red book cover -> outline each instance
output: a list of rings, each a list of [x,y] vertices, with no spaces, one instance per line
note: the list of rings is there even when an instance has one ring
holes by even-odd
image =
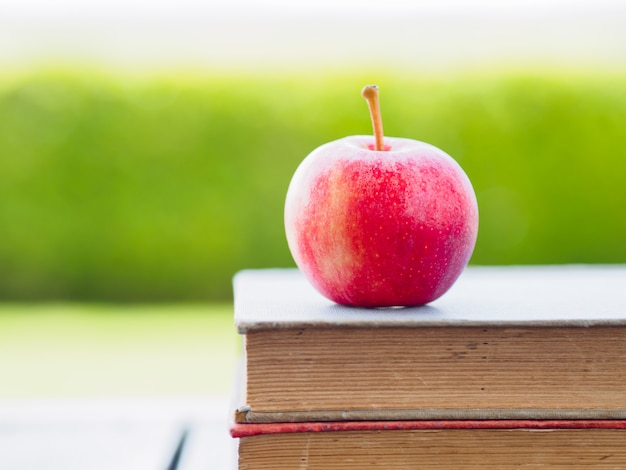
[[[531,429],[539,430],[560,429],[609,429],[622,430],[626,429],[626,420],[422,420],[418,421],[363,421],[278,423],[235,423],[231,426],[230,433],[232,437],[239,438],[267,434],[356,431],[405,430],[432,430],[455,429]]]

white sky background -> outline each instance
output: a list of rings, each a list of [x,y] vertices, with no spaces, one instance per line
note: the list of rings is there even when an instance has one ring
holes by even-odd
[[[190,0],[82,0],[0,0],[0,67],[27,66],[34,63],[59,61],[73,63],[104,64],[129,68],[169,68],[175,66],[203,68],[263,68],[275,70],[303,67],[319,69],[358,65],[437,70],[448,67],[492,64],[521,65],[531,63],[596,66],[626,68],[626,1],[594,0],[459,1],[397,0],[366,1],[342,0],[263,1],[259,0],[210,1]]]

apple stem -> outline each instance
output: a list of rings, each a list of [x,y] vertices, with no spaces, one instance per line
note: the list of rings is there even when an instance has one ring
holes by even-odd
[[[362,90],[361,94],[366,99],[370,113],[375,140],[375,150],[380,151],[384,150],[382,117],[380,111],[379,99],[378,86],[374,85],[366,85]]]

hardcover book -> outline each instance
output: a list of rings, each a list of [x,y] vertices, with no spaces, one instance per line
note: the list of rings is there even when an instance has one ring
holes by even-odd
[[[626,419],[626,265],[603,266],[469,267],[445,296],[426,306],[412,308],[364,309],[339,306],[319,295],[296,269],[244,270],[235,276],[235,324],[245,344],[245,365],[235,419],[238,423],[425,420],[583,420]]]
[[[231,434],[239,439],[238,460],[240,470],[273,470],[305,468],[309,470],[354,470],[438,468],[465,470],[516,468],[578,468],[609,469],[626,468],[626,421],[614,420],[603,421],[485,420],[481,421],[424,421],[239,424],[233,426]]]

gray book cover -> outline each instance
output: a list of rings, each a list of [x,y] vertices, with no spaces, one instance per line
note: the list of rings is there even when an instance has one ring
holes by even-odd
[[[425,306],[408,308],[364,309],[338,305],[319,294],[297,269],[266,269],[241,271],[234,276],[235,323],[239,333],[244,334],[251,330],[270,328],[295,328],[317,326],[407,327],[458,326],[564,326],[626,325],[626,265],[566,265],[553,266],[468,267],[450,290],[439,299]]]

